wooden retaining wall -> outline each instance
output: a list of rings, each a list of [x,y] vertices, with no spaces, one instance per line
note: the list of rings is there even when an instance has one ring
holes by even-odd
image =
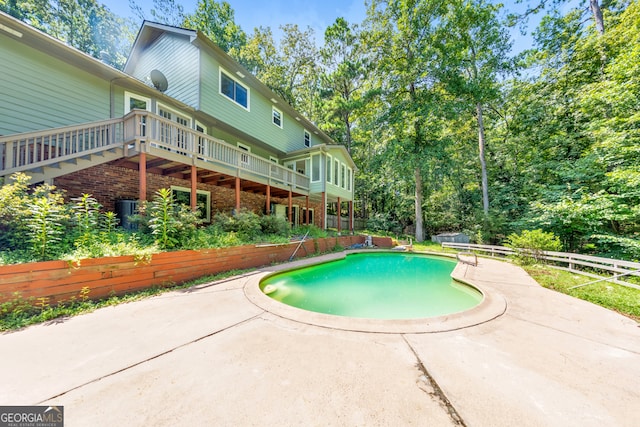
[[[136,261],[133,256],[110,257],[81,260],[79,265],[72,265],[65,261],[54,261],[0,266],[0,303],[16,298],[14,293],[19,292],[22,298],[48,298],[48,303],[53,304],[79,297],[81,290],[87,286],[90,290],[88,297],[92,299],[100,299],[114,294],[119,295],[155,286],[171,286],[201,277],[231,270],[255,268],[289,260],[299,242],[282,245],[250,245],[228,248],[166,252],[152,255],[150,262]],[[308,240],[304,242],[296,254],[296,258],[303,257],[332,250],[338,245],[345,247],[364,242],[364,236],[342,236],[330,238]],[[373,238],[374,245],[381,247],[392,247],[392,240],[388,238]]]

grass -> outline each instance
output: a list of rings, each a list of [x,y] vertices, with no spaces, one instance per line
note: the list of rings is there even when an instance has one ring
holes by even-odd
[[[179,285],[160,287],[154,287],[118,296],[114,295],[108,298],[99,300],[90,300],[90,288],[83,288],[77,297],[53,306],[49,305],[48,298],[24,299],[17,292],[13,300],[0,304],[0,332],[20,329],[32,325],[45,322],[60,320],[70,317],[91,312],[101,308],[140,300],[161,294],[166,292],[189,288],[198,285],[221,280],[255,270],[247,269],[245,270],[233,270],[214,275],[205,276]]]
[[[573,289],[569,289],[570,287],[590,282],[598,279],[550,267],[545,265],[529,265],[522,267],[542,286],[578,298],[597,304],[620,313],[640,322],[640,290],[619,285],[609,281],[604,281]]]

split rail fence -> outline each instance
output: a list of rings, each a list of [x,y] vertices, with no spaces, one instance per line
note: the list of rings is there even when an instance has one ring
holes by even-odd
[[[580,254],[548,251],[543,251],[541,258],[551,263],[554,267],[594,277],[601,278],[596,273],[612,274],[611,281],[624,286],[640,289],[640,285],[627,281],[631,276],[640,277],[640,263],[593,256]],[[496,258],[517,255],[516,251],[510,248],[504,246],[484,245],[461,243],[443,242],[441,247],[474,252]]]

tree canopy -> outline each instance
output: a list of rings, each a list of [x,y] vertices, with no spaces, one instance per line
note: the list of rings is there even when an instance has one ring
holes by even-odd
[[[247,34],[235,21],[234,9],[226,2],[199,0],[194,12],[184,11],[175,0],[154,0],[151,11],[143,11],[131,0],[138,16],[200,30],[288,102],[349,150],[357,165],[356,194],[358,214],[370,218],[372,226],[397,233],[413,233],[418,240],[442,231],[467,231],[478,242],[500,243],[510,234],[537,228],[558,235],[564,249],[640,259],[640,0],[522,0],[506,6],[489,0],[370,0],[366,20],[352,23],[339,16],[318,39],[311,28],[291,23],[280,27],[278,40],[270,27],[260,27]],[[96,0],[0,0],[0,9],[27,22],[116,67],[122,65],[131,37],[135,30],[132,22],[115,16]],[[530,32],[534,43],[528,50],[514,54],[509,36],[517,29]],[[531,28],[534,14],[540,24]]]

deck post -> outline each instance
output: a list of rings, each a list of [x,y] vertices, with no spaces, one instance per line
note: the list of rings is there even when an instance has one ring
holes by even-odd
[[[140,152],[139,167],[139,199],[141,202],[146,201],[147,186],[146,177],[146,152],[142,151]],[[144,147],[141,148],[144,149]]]
[[[190,205],[193,212],[197,209],[197,169],[195,165],[191,165],[191,186]]]
[[[309,225],[309,208],[310,210],[309,201],[309,197],[307,194],[306,199],[306,210],[305,221],[305,225]]]
[[[349,230],[352,235],[354,231],[354,224],[353,205],[353,201],[349,201],[348,204],[349,226]]]
[[[266,202],[265,211],[268,216],[271,213],[270,208],[270,201],[271,195],[270,186],[271,185],[267,184],[266,189]]]
[[[240,179],[239,177],[235,177],[235,209],[237,213],[240,209],[240,194],[241,186]]]
[[[293,191],[289,190],[288,195],[288,217],[289,223],[292,223],[292,192]]]
[[[327,208],[326,201],[326,192],[323,191],[321,194],[321,219],[320,224],[321,222],[322,229],[326,230],[327,228],[326,215]]]
[[[339,236],[341,233],[341,199],[339,196],[337,199],[337,230]]]

